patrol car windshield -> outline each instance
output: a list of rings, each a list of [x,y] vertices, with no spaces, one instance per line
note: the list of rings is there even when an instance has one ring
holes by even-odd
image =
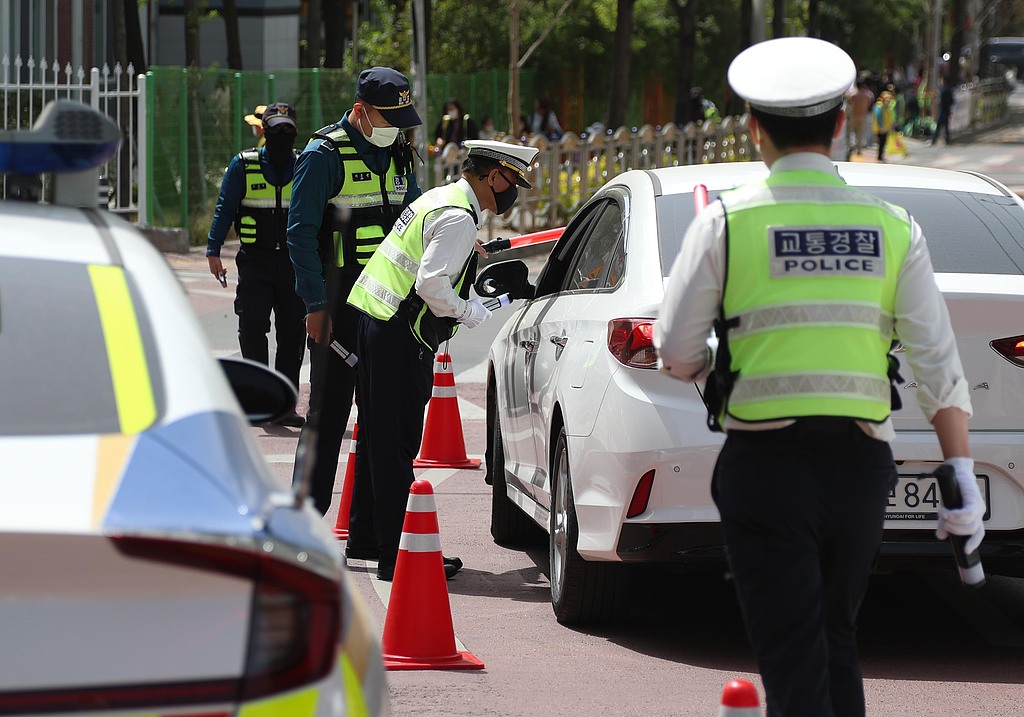
[[[928,242],[934,270],[939,273],[994,274],[1024,275],[1024,210],[1010,197],[933,189],[885,187],[872,187],[865,190],[895,204],[906,208],[922,227]],[[668,277],[684,233],[694,215],[693,194],[664,195],[657,199],[659,235],[663,274]],[[710,192],[708,201],[713,201],[718,193]]]
[[[106,313],[106,331],[97,296],[96,284],[87,265],[49,260],[6,258],[0,261],[0,406],[0,435],[109,434],[122,432],[122,415],[146,401],[144,416],[149,416],[148,424],[162,412],[161,390],[153,376],[155,349],[145,316],[137,310],[125,312],[124,302],[112,301]],[[125,361],[119,354],[132,346],[137,348],[141,338],[142,356],[137,351]],[[111,323],[128,324],[128,332],[112,330]],[[115,390],[113,370],[122,372]],[[109,354],[107,342],[112,341],[111,350],[117,355],[113,360]],[[147,427],[136,423],[134,430]]]

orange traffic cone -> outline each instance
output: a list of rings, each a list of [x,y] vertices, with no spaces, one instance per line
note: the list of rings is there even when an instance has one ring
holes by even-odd
[[[476,469],[480,468],[481,460],[467,458],[450,355],[446,353],[437,354],[438,367],[435,371],[433,387],[419,456],[414,461],[414,467],[423,468],[447,468]]]
[[[415,480],[411,487],[382,638],[384,663],[388,670],[439,669],[482,669],[485,664],[470,653],[456,648],[441,547],[434,495],[431,484],[423,480]]]
[[[724,686],[721,701],[718,717],[761,717],[761,713],[758,693],[756,688],[751,682],[736,679],[729,682]]]
[[[347,540],[349,533],[349,516],[351,508],[352,495],[355,473],[356,452],[358,428],[358,423],[355,423],[353,429],[343,486],[339,510],[334,529],[334,534],[338,539]]]

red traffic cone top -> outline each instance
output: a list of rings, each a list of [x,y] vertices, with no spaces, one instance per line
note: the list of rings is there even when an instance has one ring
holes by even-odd
[[[759,707],[759,699],[756,687],[748,681],[736,679],[729,682],[724,686],[721,701],[722,706],[739,708],[754,707]]]

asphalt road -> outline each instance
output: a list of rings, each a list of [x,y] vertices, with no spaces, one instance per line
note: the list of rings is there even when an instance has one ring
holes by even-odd
[[[731,585],[723,571],[687,575],[653,568],[637,573],[634,606],[623,624],[595,629],[572,629],[556,624],[549,603],[547,548],[542,535],[536,547],[520,552],[495,546],[489,536],[490,495],[481,470],[430,469],[417,471],[435,487],[443,553],[462,557],[467,567],[446,585],[454,634],[460,646],[484,662],[486,669],[389,672],[393,714],[422,716],[539,715],[681,715],[707,717],[717,714],[722,686],[732,678],[745,678],[761,687],[742,629]],[[861,615],[860,639],[869,715],[876,717],[982,717],[1020,717],[1024,710],[1024,580],[995,577],[979,593],[962,589],[952,572],[875,575]],[[959,169],[976,168],[1016,188],[1024,188],[1024,121],[1015,115],[1012,123],[947,146],[930,147],[909,139],[906,162]],[[487,347],[502,323],[500,314],[474,331],[460,331],[451,344],[465,452],[481,459],[485,443],[484,363]],[[225,290],[209,275],[201,251],[186,256],[166,255],[182,280],[216,355],[237,354],[232,280]],[[298,431],[286,428],[252,429],[268,461],[283,480],[290,481]],[[351,562],[359,589],[383,629],[392,585],[374,580],[372,563]],[[333,507],[325,520],[334,527],[349,447],[345,442]],[[532,258],[534,272],[542,260]]]

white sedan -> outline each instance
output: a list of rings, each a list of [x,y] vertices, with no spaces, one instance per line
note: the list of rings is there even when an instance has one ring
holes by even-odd
[[[708,431],[700,386],[683,384],[658,372],[651,336],[669,272],[695,208],[695,187],[706,186],[712,201],[721,191],[766,176],[764,164],[755,162],[629,171],[607,184],[572,218],[532,287],[520,262],[498,262],[483,270],[475,286],[485,297],[507,291],[525,300],[508,319],[490,348],[488,364],[488,479],[493,489],[491,532],[496,543],[509,546],[526,544],[541,528],[548,533],[552,605],[560,623],[579,623],[612,620],[628,607],[631,562],[677,562],[693,567],[721,564],[724,556],[717,512],[710,494],[710,480],[723,435]],[[845,181],[909,209],[926,231],[938,283],[947,301],[968,379],[975,413],[971,423],[972,450],[987,510],[983,563],[989,572],[1024,574],[1024,355],[1024,202],[1000,184],[982,175],[904,166],[838,163]],[[954,569],[949,545],[933,538],[939,498],[934,481],[917,479],[942,461],[937,440],[917,406],[909,367],[903,362],[902,409],[893,415],[898,437],[893,447],[901,478],[890,500],[881,567],[938,565]]]
[[[0,172],[30,168],[7,177],[8,199],[0,203],[0,556],[0,715],[32,715],[286,715],[313,717],[389,714],[387,689],[377,630],[342,566],[336,540],[315,511],[269,470],[249,426],[292,412],[296,393],[286,378],[252,361],[215,362],[181,285],[163,258],[137,230],[109,212],[74,206],[80,198],[96,202],[96,173],[89,174],[78,154],[99,139],[117,144],[119,131],[85,105],[62,100],[43,112],[33,133],[0,132]],[[54,198],[70,198],[69,205],[38,203],[36,174],[61,165],[78,171],[49,179]]]

